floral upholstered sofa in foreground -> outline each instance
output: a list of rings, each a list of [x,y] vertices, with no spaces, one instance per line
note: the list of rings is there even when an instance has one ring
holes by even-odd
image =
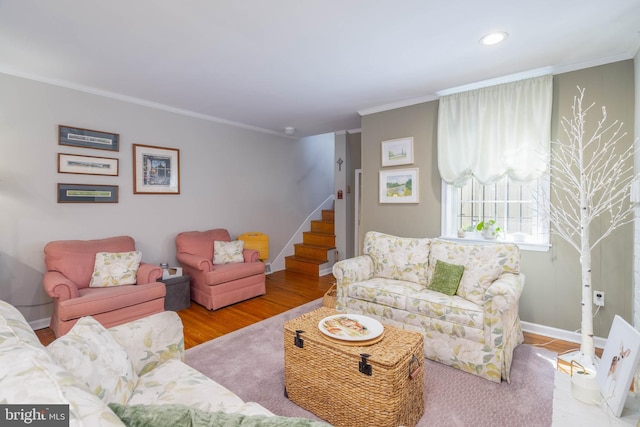
[[[42,345],[19,311],[8,303],[0,300],[0,403],[26,405],[69,405],[68,425],[93,427],[133,425],[168,426],[175,427],[178,419],[183,422],[191,420],[206,421],[205,425],[259,426],[296,426],[319,427],[327,424],[307,419],[289,418],[276,416],[257,403],[243,401],[235,394],[184,363],[184,345],[182,323],[176,312],[167,311],[107,329],[91,317],[82,317],[69,332],[46,347]]]
[[[363,255],[335,263],[333,273],[337,281],[336,310],[344,312],[367,315],[390,325],[420,332],[425,336],[425,357],[480,376],[495,382],[508,381],[514,348],[523,341],[518,311],[519,300],[524,284],[524,276],[520,271],[520,252],[516,245],[499,243],[477,244],[456,243],[439,239],[397,237],[377,232],[368,232],[364,238]]]

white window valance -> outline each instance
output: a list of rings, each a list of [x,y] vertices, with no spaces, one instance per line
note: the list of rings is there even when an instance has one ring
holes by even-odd
[[[449,184],[461,185],[473,176],[482,184],[491,184],[508,174],[515,181],[526,183],[537,179],[547,168],[549,155],[552,96],[552,75],[547,75],[445,96],[439,100],[438,137],[438,164],[441,178]]]

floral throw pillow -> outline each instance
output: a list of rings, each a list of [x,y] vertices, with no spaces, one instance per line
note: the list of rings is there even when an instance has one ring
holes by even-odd
[[[104,326],[89,315],[80,319],[67,334],[55,340],[47,348],[58,364],[68,370],[77,379],[86,384],[93,393],[106,403],[126,403],[132,395],[136,383],[138,379],[127,353]]]
[[[217,264],[240,263],[244,262],[243,250],[244,241],[240,240],[230,241],[231,242],[219,241],[214,241],[214,255],[213,264]]]
[[[141,260],[142,255],[140,251],[132,251],[130,252],[111,253],[107,252],[97,252],[95,261],[94,268],[89,287],[106,287],[135,284],[137,279],[137,273]]]

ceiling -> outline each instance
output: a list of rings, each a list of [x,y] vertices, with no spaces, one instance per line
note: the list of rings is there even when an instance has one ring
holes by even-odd
[[[524,2],[509,0],[399,0],[106,0],[0,0],[0,72],[6,73],[281,135],[286,127],[295,127],[295,137],[360,128],[360,115],[437,98],[440,92],[494,79],[547,72],[555,73],[632,58],[640,46],[640,0],[540,0]],[[497,29],[510,34],[503,44],[485,47],[478,42],[481,36]]]

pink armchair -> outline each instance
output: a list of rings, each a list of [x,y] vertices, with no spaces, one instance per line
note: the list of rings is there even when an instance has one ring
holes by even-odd
[[[53,311],[50,326],[57,337],[66,334],[81,317],[91,315],[107,328],[164,311],[165,285],[156,281],[162,277],[162,270],[159,266],[141,263],[137,272],[136,284],[107,287],[89,287],[94,268],[96,252],[128,252],[136,250],[133,238],[125,236],[94,240],[75,240],[50,242],[44,248],[46,271],[43,277],[43,287],[54,302]]]
[[[177,235],[176,240],[177,258],[185,274],[190,276],[191,299],[209,309],[213,310],[266,293],[265,276],[265,265],[258,260],[259,252],[248,248],[243,250],[244,262],[224,264],[213,264],[214,254],[214,241],[222,241],[227,242],[231,240],[228,231],[224,229],[215,229],[206,231],[193,231],[183,232]]]

